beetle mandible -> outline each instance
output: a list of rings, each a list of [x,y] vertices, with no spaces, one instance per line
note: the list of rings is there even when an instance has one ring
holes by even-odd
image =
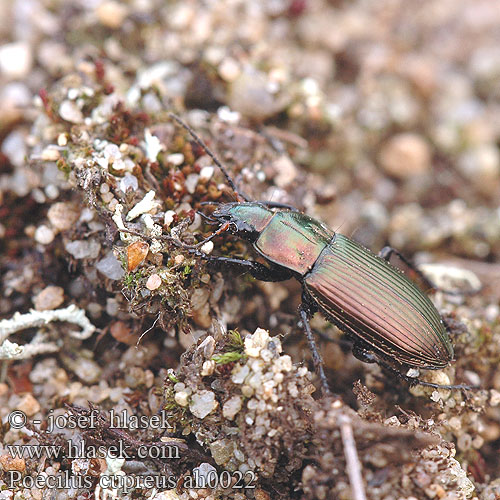
[[[414,282],[388,261],[394,252],[409,265],[408,261],[394,249],[386,246],[378,256],[353,240],[328,228],[322,223],[290,206],[272,202],[252,201],[238,190],[228,171],[196,133],[174,113],[170,113],[171,117],[191,134],[196,143],[207,153],[221,170],[239,201],[215,204],[217,209],[206,217],[219,224],[219,229],[197,245],[181,244],[209,261],[233,265],[246,271],[260,281],[283,281],[294,277],[302,284],[302,302],[299,308],[300,319],[311,349],[314,364],[320,378],[324,394],[330,393],[329,386],[309,322],[311,316],[318,310],[353,341],[353,354],[364,362],[376,362],[410,382],[436,388],[458,389],[471,388],[466,385],[442,385],[423,381],[408,375],[412,369],[442,369],[452,361],[454,353],[444,321],[431,300]],[[267,264],[244,259],[208,256],[197,250],[202,245],[225,230],[249,242]],[[432,285],[415,267],[417,273],[427,284]]]

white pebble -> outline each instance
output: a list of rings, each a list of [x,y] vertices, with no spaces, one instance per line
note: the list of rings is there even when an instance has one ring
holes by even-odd
[[[83,115],[81,111],[78,107],[75,102],[68,100],[64,100],[61,104],[59,108],[59,115],[65,120],[69,122],[78,124],[83,122]]]
[[[244,342],[245,344],[245,352],[248,356],[253,357],[259,357],[261,350],[267,346],[269,338],[269,334],[265,329],[257,328],[253,335],[246,337]]]
[[[200,180],[205,181],[207,181],[211,179],[214,173],[214,167],[212,166],[205,166],[207,167],[203,167],[200,172]]]
[[[128,189],[132,189],[130,190],[135,191],[138,189],[138,181],[136,177],[134,175],[127,173],[120,181],[119,185],[119,189],[124,193],[126,193]]]
[[[157,160],[158,155],[164,148],[160,141],[158,137],[152,135],[148,128],[145,130],[144,139],[145,139],[143,145],[145,146],[146,154],[149,160],[153,162]]]
[[[9,79],[21,79],[26,77],[31,69],[33,60],[30,44],[27,42],[16,42],[0,46],[0,70],[3,75]]]
[[[194,394],[193,394],[191,402],[189,406],[191,413],[196,417],[202,419],[206,417],[209,414],[216,408],[217,404],[214,392],[203,390],[199,392]]]
[[[184,155],[181,153],[174,153],[169,155],[168,155],[166,159],[170,163],[175,166],[181,166],[184,161]]]
[[[174,217],[176,214],[176,212],[172,210],[167,210],[169,211],[165,212],[164,219],[164,224],[168,227],[171,225],[174,219]]]
[[[202,377],[211,375],[215,372],[216,362],[212,360],[206,360],[203,364],[201,374]]]
[[[223,417],[229,420],[233,420],[237,413],[241,410],[242,406],[242,400],[240,396],[234,396],[224,403],[223,408]]]
[[[35,231],[34,237],[37,242],[41,244],[46,245],[50,244],[54,239],[55,235],[53,230],[46,225],[40,225]]]
[[[206,254],[210,254],[213,251],[214,245],[212,241],[209,241],[202,245],[200,250],[204,253]]]
[[[129,12],[129,7],[121,2],[111,0],[100,3],[96,10],[97,17],[100,23],[105,26],[112,29],[117,29],[121,27],[123,23]]]
[[[195,191],[198,183],[199,175],[197,174],[189,174],[186,179],[185,181],[185,185],[186,189],[190,194],[194,194]]]
[[[159,275],[157,274],[152,274],[148,279],[146,283],[146,287],[150,290],[154,290],[158,289],[161,285],[162,281]]]
[[[48,184],[45,188],[44,192],[49,199],[54,200],[58,198],[59,196],[59,188],[53,184]]]
[[[54,148],[49,146],[42,151],[41,155],[41,159],[44,161],[55,161],[59,160],[60,156],[60,154],[58,150]]]
[[[157,207],[158,203],[154,200],[155,196],[155,192],[152,190],[145,195],[143,199],[134,206],[129,212],[126,217],[126,221],[130,221],[141,215],[150,212],[152,209]]]
[[[180,391],[175,394],[174,398],[177,404],[183,407],[187,406],[189,402],[189,394],[185,391]]]

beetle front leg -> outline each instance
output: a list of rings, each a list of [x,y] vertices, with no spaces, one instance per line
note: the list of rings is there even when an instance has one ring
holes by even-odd
[[[278,267],[268,267],[258,262],[249,260],[224,257],[203,256],[205,257],[202,257],[210,263],[218,266],[229,265],[240,269],[251,274],[256,279],[260,281],[276,282],[288,280],[293,276],[292,272],[286,269]]]
[[[325,374],[323,361],[317,347],[309,322],[309,318],[310,312],[303,303],[299,308],[299,313],[301,320],[309,345],[312,354],[314,367],[318,374],[319,375],[322,387],[323,395],[328,397],[331,393],[327,379]]]

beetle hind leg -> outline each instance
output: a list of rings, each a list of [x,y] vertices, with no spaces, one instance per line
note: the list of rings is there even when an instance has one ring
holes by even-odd
[[[392,247],[386,246],[380,250],[378,255],[383,259],[389,263],[393,255],[397,256],[400,260],[411,272],[415,273],[416,277],[410,276],[414,282],[418,281],[421,283],[416,283],[422,289],[426,286],[427,290],[423,290],[425,292],[429,290],[438,290],[438,287],[419,270],[414,263],[413,263],[408,259],[400,252]],[[398,268],[398,266],[394,266]]]
[[[418,377],[411,377],[403,373],[394,367],[390,364],[386,362],[375,354],[372,354],[374,361],[380,366],[384,369],[395,375],[399,379],[403,380],[411,386],[420,385],[424,387],[429,387],[437,389],[454,390],[477,390],[481,388],[477,386],[473,386],[465,384],[441,384],[430,382],[420,380]]]
[[[302,303],[299,309],[299,313],[304,331],[305,331],[306,335],[312,355],[315,369],[319,376],[321,382],[323,394],[325,396],[331,395],[331,393],[326,375],[324,371],[324,364],[316,344],[309,322],[310,311]]]
[[[410,271],[416,275],[416,277],[410,276],[413,281],[425,292],[432,291],[438,291],[448,295],[460,296],[477,294],[479,290],[450,290],[444,289],[438,286],[430,279],[425,276],[423,272],[418,269],[415,264],[405,257],[402,253],[390,246],[386,246],[380,250],[378,256],[390,263],[390,259],[394,255],[398,257]]]
[[[365,363],[377,363],[378,360],[375,354],[358,343],[354,342],[351,350],[354,357],[361,361]]]

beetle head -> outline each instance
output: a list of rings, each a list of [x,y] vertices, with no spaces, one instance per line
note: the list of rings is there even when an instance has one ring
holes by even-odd
[[[252,241],[256,239],[272,217],[274,213],[263,205],[257,202],[234,202],[219,205],[217,209],[210,216],[221,224],[225,223],[229,223],[229,231],[247,240]]]

